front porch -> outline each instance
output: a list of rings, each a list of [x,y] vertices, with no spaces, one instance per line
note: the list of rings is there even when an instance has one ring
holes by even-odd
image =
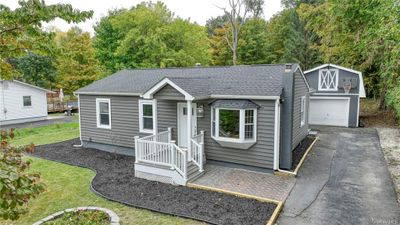
[[[186,185],[187,182],[195,179],[201,176],[204,172],[205,157],[204,150],[204,132],[202,131],[190,138],[187,147],[178,146],[175,140],[172,140],[172,128],[168,128],[168,130],[157,134],[144,137],[143,138],[135,137],[135,176],[141,178],[167,183],[182,185]]]

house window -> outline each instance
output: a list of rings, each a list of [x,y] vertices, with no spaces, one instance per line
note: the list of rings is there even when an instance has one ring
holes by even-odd
[[[300,116],[301,120],[300,127],[301,127],[305,124],[306,110],[305,111],[306,105],[306,97],[304,96],[302,97],[301,98],[301,105]]]
[[[31,96],[23,96],[23,105],[24,107],[28,107],[32,106]]]
[[[155,100],[139,100],[139,125],[140,129],[139,131],[143,133],[154,133],[155,129],[156,121],[156,104]]]
[[[319,83],[318,90],[325,91],[337,91],[338,89],[338,70],[336,69],[321,69],[319,72]]]
[[[234,109],[216,108],[212,108],[211,117],[211,129],[212,137],[217,140],[235,142],[256,142],[256,119],[257,109]]]
[[[111,129],[111,110],[110,99],[96,99],[96,107],[97,123],[97,127],[100,128]]]

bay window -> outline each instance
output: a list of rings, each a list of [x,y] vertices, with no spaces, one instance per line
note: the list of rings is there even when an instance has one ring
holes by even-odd
[[[211,117],[211,134],[214,139],[229,142],[236,142],[240,143],[249,142],[256,142],[256,121],[257,109],[254,108],[250,109],[240,109],[224,108],[212,107]]]

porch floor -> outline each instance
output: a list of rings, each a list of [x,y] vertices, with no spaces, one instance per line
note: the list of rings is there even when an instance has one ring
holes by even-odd
[[[189,183],[194,184],[236,192],[280,201],[286,200],[295,183],[295,178],[291,177],[283,177],[272,174],[252,171],[241,169],[232,168],[216,165],[207,164],[205,167],[205,174],[199,178]]]

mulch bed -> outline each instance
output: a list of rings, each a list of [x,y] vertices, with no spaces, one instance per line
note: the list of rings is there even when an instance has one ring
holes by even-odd
[[[99,194],[106,198],[132,206],[148,209],[155,211],[194,219],[214,224],[261,224],[265,225],[275,210],[276,205],[272,203],[268,203],[221,193],[166,184],[134,177],[134,157],[119,155],[94,149],[78,147],[78,148],[71,146],[74,144],[78,144],[80,140],[72,140],[48,145],[38,146],[32,155],[42,158],[82,167],[94,169],[97,173],[92,182],[92,189]]]
[[[304,139],[303,139],[297,147],[293,150],[292,157],[293,161],[293,165],[291,170],[294,171],[302,158],[309,147],[315,139],[316,137],[313,135],[309,135]]]

